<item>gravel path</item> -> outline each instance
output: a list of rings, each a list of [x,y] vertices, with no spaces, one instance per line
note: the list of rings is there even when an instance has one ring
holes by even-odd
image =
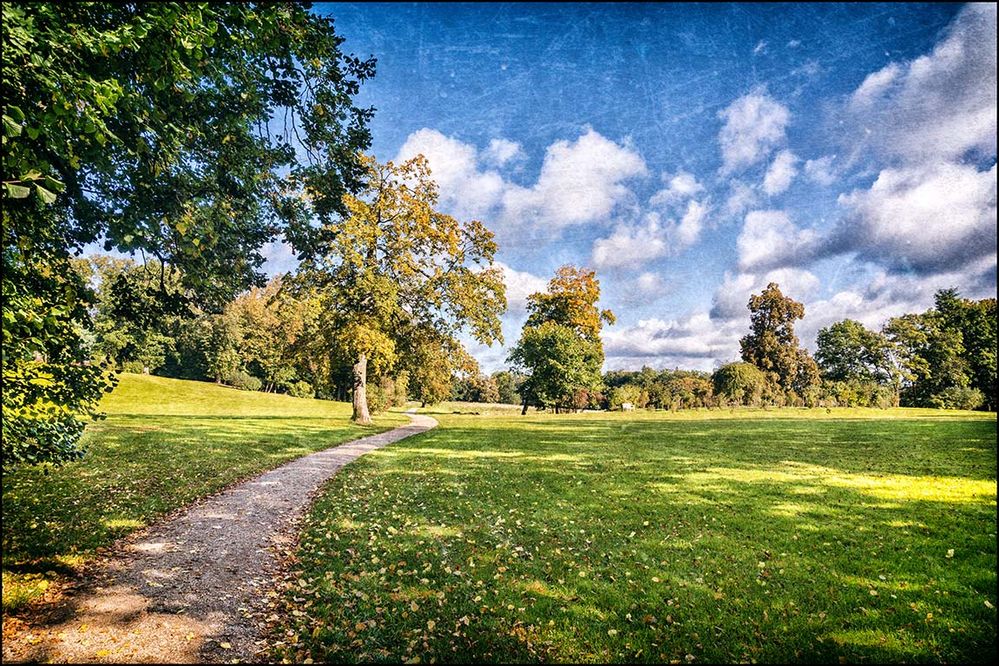
[[[91,590],[76,597],[72,608],[64,608],[64,616],[49,626],[32,628],[26,640],[4,648],[3,661],[195,663],[254,660],[256,633],[252,619],[279,569],[279,554],[296,543],[295,525],[320,485],[346,464],[368,452],[435,427],[437,422],[429,417],[409,413],[411,424],[308,455],[191,505],[173,517],[133,536],[101,566]]]

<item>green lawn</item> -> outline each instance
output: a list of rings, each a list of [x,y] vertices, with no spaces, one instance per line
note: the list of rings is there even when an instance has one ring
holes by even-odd
[[[12,611],[43,591],[52,577],[78,567],[94,550],[168,512],[233,483],[302,455],[409,421],[398,413],[378,417],[376,426],[366,428],[350,424],[350,404],[240,391],[213,384],[125,374],[114,392],[106,396],[101,408],[109,414],[106,420],[88,426],[84,439],[88,454],[81,460],[56,468],[23,469],[3,477],[3,611]]]
[[[794,410],[508,416],[452,414],[469,408],[446,405],[436,410],[442,428],[363,457],[331,480],[307,520],[283,620],[274,632],[275,658],[341,661],[489,661],[870,662],[957,662],[994,660],[996,651],[996,415],[925,410]]]

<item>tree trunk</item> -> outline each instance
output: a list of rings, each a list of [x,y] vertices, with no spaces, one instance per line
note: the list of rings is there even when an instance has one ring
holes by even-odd
[[[353,389],[353,412],[352,421],[358,424],[365,425],[370,425],[371,421],[366,398],[366,373],[367,359],[365,353],[358,354],[358,361],[353,367],[354,386]]]
[[[527,397],[523,398],[523,405],[521,415],[526,415],[528,410],[528,402]]]

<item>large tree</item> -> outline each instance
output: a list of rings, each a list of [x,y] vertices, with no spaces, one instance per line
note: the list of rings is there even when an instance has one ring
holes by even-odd
[[[324,325],[333,357],[354,366],[353,419],[359,423],[370,423],[366,392],[369,363],[376,372],[385,373],[399,362],[404,367],[407,356],[439,360],[446,368],[458,364],[454,359],[467,356],[456,337],[464,329],[484,345],[502,340],[499,317],[507,306],[501,271],[492,264],[496,248],[492,233],[479,221],[462,222],[437,210],[438,188],[422,155],[398,165],[364,158],[368,182],[359,196],[344,195],[344,204],[349,214],[326,223],[322,229],[326,241],[303,261],[296,281],[318,292],[323,303]],[[422,385],[421,366],[409,370],[410,385]]]
[[[604,323],[613,324],[615,320],[611,310],[599,310],[596,305],[600,295],[600,287],[594,271],[567,265],[561,267],[549,283],[547,291],[531,294],[528,298],[528,317],[517,345],[511,352],[509,360],[527,376],[520,388],[524,414],[530,404],[543,407],[554,406],[557,412],[561,407],[579,407],[584,398],[595,395],[603,386],[600,372],[604,357],[600,332]]]
[[[781,292],[778,284],[771,281],[761,294],[751,296],[748,305],[751,315],[751,332],[740,340],[742,360],[760,368],[770,381],[785,391],[802,391],[808,382],[817,379],[811,369],[810,358],[804,350],[799,348],[799,341],[794,332],[794,322],[804,317],[804,306]],[[805,371],[799,373],[799,367]]]
[[[215,310],[249,284],[262,282],[260,246],[281,234],[307,256],[319,241],[313,220],[328,220],[343,212],[342,195],[357,188],[365,172],[355,156],[371,142],[366,125],[372,112],[352,103],[361,83],[374,73],[374,62],[345,55],[331,20],[312,13],[307,3],[89,3],[3,3],[3,355],[3,464],[62,460],[80,454],[75,444],[83,428],[79,415],[94,414],[97,400],[110,385],[102,367],[90,364],[84,336],[93,295],[87,285],[69,266],[69,257],[89,243],[156,258],[160,267],[181,267],[183,298]]]
[[[835,381],[890,382],[891,374],[887,362],[887,349],[889,342],[882,333],[870,330],[858,321],[847,319],[820,330],[817,335],[815,357],[824,378]]]

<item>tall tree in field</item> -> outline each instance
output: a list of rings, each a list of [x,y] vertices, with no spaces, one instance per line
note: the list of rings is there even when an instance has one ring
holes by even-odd
[[[422,155],[400,165],[379,163],[364,157],[368,181],[360,196],[344,195],[347,216],[328,222],[321,230],[327,241],[301,264],[298,281],[315,289],[322,298],[332,354],[354,365],[353,420],[361,424],[371,423],[365,390],[370,363],[382,373],[396,364],[400,351],[450,357],[458,355],[457,335],[463,328],[484,345],[502,340],[499,317],[507,306],[501,271],[492,265],[496,247],[492,233],[477,220],[464,223],[437,211],[438,188]],[[410,383],[421,381],[421,376],[410,371]]]
[[[997,366],[997,316],[996,299],[992,298],[975,301],[961,297],[955,289],[939,290],[935,295],[935,309],[944,330],[960,332],[963,351],[962,357],[967,367],[967,374],[970,386],[982,393],[987,409],[995,409]]]
[[[791,298],[783,295],[778,284],[771,282],[760,295],[752,295],[748,305],[751,315],[751,333],[740,340],[742,359],[762,370],[769,380],[785,391],[802,390],[803,379],[814,378],[811,372],[799,374],[799,365],[803,364],[805,352],[799,348],[799,341],[794,332],[794,322],[804,316],[804,306]]]
[[[90,242],[155,258],[160,266],[181,268],[183,297],[214,311],[249,284],[262,282],[260,247],[280,234],[307,255],[317,242],[312,219],[327,220],[342,212],[342,194],[357,189],[364,172],[355,155],[371,143],[366,125],[372,111],[353,106],[360,84],[374,73],[374,63],[344,54],[331,20],[313,14],[307,3],[3,3],[2,119],[3,123],[3,324],[3,465],[68,459],[81,454],[76,444],[84,427],[80,415],[95,415],[97,399],[111,386],[101,367],[90,364],[84,335],[94,294],[69,265],[69,257]],[[314,195],[306,200],[297,195],[307,186]]]
[[[890,374],[887,364],[887,339],[881,333],[867,329],[862,323],[847,318],[819,331],[816,340],[817,347],[815,357],[824,378],[837,381],[889,382]]]
[[[615,320],[611,310],[599,310],[596,305],[600,295],[600,287],[594,271],[567,265],[560,268],[548,285],[548,291],[531,294],[528,298],[528,317],[517,345],[510,354],[509,360],[527,375],[520,388],[525,414],[529,405],[563,407],[578,407],[576,396],[595,393],[602,388],[601,368],[604,356],[600,332],[604,323],[613,324]]]

